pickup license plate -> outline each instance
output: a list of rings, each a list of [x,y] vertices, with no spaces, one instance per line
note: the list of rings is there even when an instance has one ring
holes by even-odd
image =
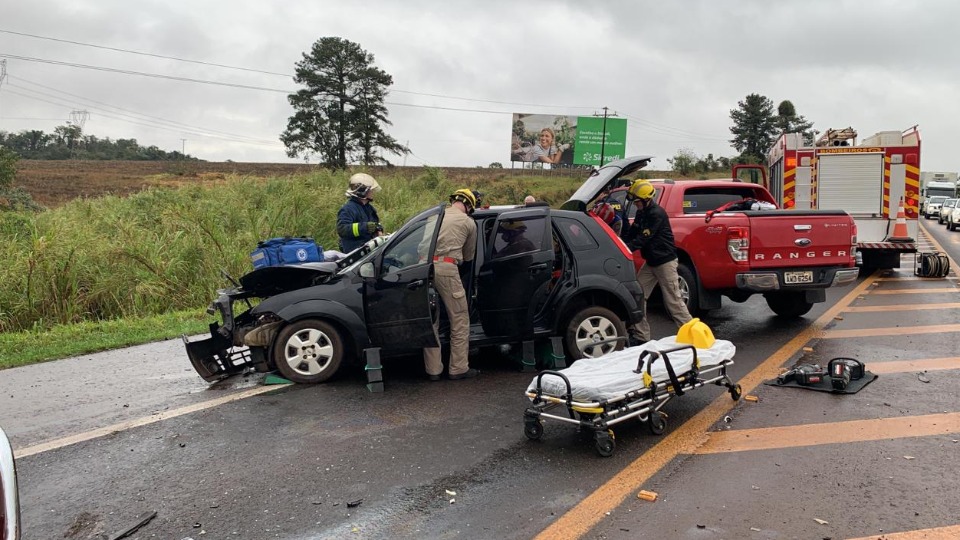
[[[813,283],[813,271],[795,271],[793,272],[784,272],[784,280],[785,284],[800,284]]]

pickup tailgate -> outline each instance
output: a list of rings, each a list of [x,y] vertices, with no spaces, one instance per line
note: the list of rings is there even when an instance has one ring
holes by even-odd
[[[852,243],[855,227],[853,219],[844,211],[820,210],[801,211],[789,210],[772,211],[744,211],[750,222],[749,264],[751,269],[782,268],[792,266],[830,266],[853,267],[855,263],[855,256],[852,250]]]

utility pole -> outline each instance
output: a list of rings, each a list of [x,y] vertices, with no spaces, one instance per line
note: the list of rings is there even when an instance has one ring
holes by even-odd
[[[605,144],[606,132],[606,121],[608,117],[614,117],[618,116],[616,112],[608,113],[608,107],[604,106],[603,109],[603,118],[601,146],[601,151],[599,167],[602,167],[604,164]],[[594,116],[602,116],[598,113],[594,113],[593,117]]]
[[[184,157],[186,156],[185,151],[185,141],[188,139],[182,138],[181,137],[182,145],[182,152],[181,152]]]

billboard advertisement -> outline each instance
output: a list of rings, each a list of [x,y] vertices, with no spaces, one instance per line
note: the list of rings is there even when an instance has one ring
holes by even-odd
[[[625,157],[626,119],[606,117],[551,115],[514,113],[513,117],[510,161],[546,163],[554,165],[600,165],[602,153],[603,162],[607,163]]]

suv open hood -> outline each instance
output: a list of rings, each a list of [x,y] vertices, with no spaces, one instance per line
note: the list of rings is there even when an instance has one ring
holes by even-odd
[[[623,176],[628,175],[648,165],[654,156],[635,156],[611,162],[598,169],[594,169],[588,178],[574,194],[560,208],[566,210],[585,211],[588,204],[598,196],[604,190],[612,187],[615,180]]]
[[[265,267],[257,269],[243,276],[239,280],[243,290],[250,295],[264,298],[285,292],[311,286],[335,274],[339,270],[336,262],[312,262],[293,265]]]

